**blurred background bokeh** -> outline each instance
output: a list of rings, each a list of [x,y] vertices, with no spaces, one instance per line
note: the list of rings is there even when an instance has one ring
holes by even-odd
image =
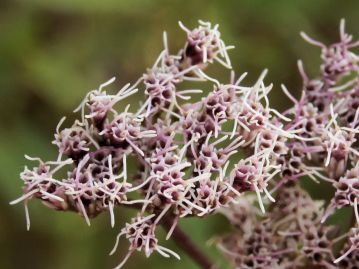
[[[265,67],[270,69],[267,82],[274,81],[274,89],[271,95],[273,105],[282,110],[290,104],[280,91],[280,83],[284,83],[298,96],[301,85],[296,66],[297,58],[303,59],[307,70],[313,76],[318,75],[319,50],[305,43],[298,35],[300,29],[328,43],[338,38],[338,27],[340,18],[346,18],[348,31],[359,37],[359,1],[302,0],[298,1],[279,0],[275,1],[261,0],[233,1],[183,0],[164,1],[150,0],[51,0],[0,0],[0,268],[55,269],[80,269],[113,268],[126,252],[127,244],[123,243],[116,255],[109,257],[108,253],[113,245],[115,236],[122,225],[129,217],[130,211],[120,210],[116,212],[118,228],[110,229],[109,215],[105,214],[94,220],[90,229],[81,218],[71,213],[60,213],[49,210],[36,201],[30,204],[32,226],[30,232],[26,231],[24,214],[22,205],[12,207],[7,203],[21,194],[21,182],[18,175],[25,163],[24,153],[48,159],[55,158],[57,150],[51,143],[56,124],[63,115],[69,116],[88,90],[93,89],[113,76],[118,78],[112,90],[117,89],[128,82],[134,82],[154,61],[162,48],[162,30],[168,31],[170,47],[174,53],[183,46],[185,36],[178,26],[178,20],[193,28],[199,18],[220,24],[222,35],[227,44],[234,44],[237,48],[230,52],[234,68],[238,73],[249,71],[248,83],[253,81]],[[206,249],[210,256],[221,264],[221,269],[226,267],[214,247],[206,247],[207,241],[215,234],[226,232],[228,225],[222,216],[214,216],[204,220],[186,220],[180,224],[197,243]],[[146,260],[142,254],[135,254],[125,268],[198,268],[169,240],[163,244],[181,253],[182,261],[168,260],[156,254]],[[331,190],[324,185],[308,185],[312,193],[321,198],[326,198]],[[343,224],[346,211],[331,220]],[[228,82],[228,72],[221,70],[218,77]]]

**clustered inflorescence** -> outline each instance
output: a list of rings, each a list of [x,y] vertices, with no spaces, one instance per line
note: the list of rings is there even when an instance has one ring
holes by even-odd
[[[218,247],[233,263],[236,268],[246,269],[293,268],[358,268],[359,264],[359,219],[357,206],[359,197],[359,145],[356,140],[359,132],[359,97],[358,56],[351,51],[359,42],[352,42],[352,37],[345,32],[343,20],[340,29],[340,42],[327,46],[302,34],[307,41],[321,48],[322,63],[320,77],[311,80],[299,61],[299,70],[303,80],[303,90],[299,100],[295,99],[283,85],[282,89],[293,103],[291,108],[281,113],[270,107],[268,95],[273,86],[264,84],[265,70],[253,85],[244,85],[245,73],[237,78],[232,71],[229,83],[223,83],[204,72],[207,66],[217,63],[231,70],[231,64],[227,51],[232,48],[222,41],[217,25],[200,21],[197,28],[190,30],[179,24],[188,36],[184,48],[176,54],[170,54],[165,33],[164,49],[152,67],[133,85],[127,84],[115,94],[109,94],[104,90],[114,79],[89,92],[76,111],[81,115],[69,128],[62,128],[64,118],[58,125],[53,143],[59,148],[58,160],[45,162],[39,158],[26,157],[38,164],[29,170],[26,166],[20,177],[24,181],[23,196],[11,203],[24,202],[28,228],[30,224],[27,204],[30,199],[37,198],[50,208],[61,211],[76,211],[90,224],[90,219],[105,211],[110,212],[111,226],[115,224],[114,208],[120,206],[137,208],[137,214],[121,229],[112,253],[116,251],[119,240],[124,236],[129,242],[128,254],[117,268],[121,268],[134,251],[143,251],[147,257],[155,251],[166,257],[179,255],[159,244],[155,233],[165,218],[173,224],[168,233],[168,239],[181,218],[193,216],[202,217],[219,212],[225,214],[234,226],[233,232],[218,239]],[[297,183],[304,177],[329,182],[336,190],[329,205],[313,200]],[[326,219],[341,207],[353,207],[354,216],[353,227],[348,233],[340,235],[335,227],[326,225]],[[146,97],[137,109],[132,109],[123,100],[139,91]],[[336,245],[347,238],[341,252],[334,251]],[[180,84],[185,81],[193,83],[194,87],[189,89]],[[135,172],[128,168],[128,162],[136,162]],[[212,84],[213,89],[208,89],[208,82]]]

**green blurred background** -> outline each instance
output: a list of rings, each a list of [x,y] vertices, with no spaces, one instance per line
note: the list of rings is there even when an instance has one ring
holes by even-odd
[[[236,49],[230,52],[234,68],[238,72],[250,71],[248,82],[253,82],[264,67],[270,69],[267,81],[273,81],[275,88],[271,96],[273,105],[280,109],[285,108],[289,103],[280,92],[280,83],[284,83],[297,94],[301,84],[296,65],[297,58],[303,59],[307,70],[313,76],[318,74],[319,50],[311,47],[300,38],[298,32],[302,30],[326,42],[338,39],[338,26],[340,18],[346,18],[349,31],[359,38],[359,1],[302,0],[298,1],[239,0],[227,1],[201,1],[99,0],[0,0],[0,211],[0,268],[58,269],[113,268],[126,252],[127,245],[123,243],[115,256],[111,257],[107,255],[113,245],[115,236],[129,216],[129,211],[117,210],[117,228],[111,229],[108,214],[103,214],[92,222],[92,227],[87,227],[84,221],[75,214],[53,212],[35,201],[29,205],[32,224],[30,232],[26,231],[24,214],[22,205],[12,207],[7,203],[20,195],[21,182],[18,175],[26,163],[23,157],[24,153],[49,159],[56,157],[56,148],[50,144],[56,124],[63,115],[70,116],[71,112],[87,92],[113,76],[118,77],[113,90],[128,82],[134,82],[154,61],[162,48],[162,31],[167,30],[172,51],[176,51],[183,46],[185,36],[178,26],[178,19],[191,28],[199,18],[219,24],[225,43],[235,45]],[[205,246],[208,239],[214,234],[225,232],[229,228],[222,216],[214,216],[204,220],[185,220],[181,225],[199,245]],[[135,254],[125,268],[197,268],[171,241],[162,244],[173,248],[181,254],[182,261],[168,260],[156,254],[146,260],[142,254]],[[331,189],[316,186],[311,189],[320,197],[326,197]],[[225,267],[214,247],[208,247],[207,252]],[[223,82],[228,81],[228,72],[218,71]],[[339,215],[336,222],[342,222]]]

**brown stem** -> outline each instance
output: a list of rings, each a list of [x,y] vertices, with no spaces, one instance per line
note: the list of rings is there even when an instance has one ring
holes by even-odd
[[[189,256],[201,267],[199,268],[208,269],[217,269],[218,267],[209,259],[205,253],[203,253],[201,249],[196,245],[194,243],[186,233],[178,226],[177,225],[173,232],[171,237],[181,249],[183,249],[186,253]],[[171,216],[168,216],[164,217],[161,223],[164,228],[168,231],[171,229],[173,222],[173,218],[169,217]]]

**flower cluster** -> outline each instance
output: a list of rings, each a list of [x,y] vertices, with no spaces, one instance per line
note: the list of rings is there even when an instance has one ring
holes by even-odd
[[[283,84],[282,88],[294,105],[282,114],[270,106],[268,95],[273,87],[264,82],[268,70],[263,71],[254,84],[244,84],[246,73],[237,77],[233,71],[229,82],[222,83],[205,72],[208,65],[217,63],[228,69],[232,68],[228,53],[232,46],[226,46],[216,26],[200,21],[198,27],[191,30],[180,24],[187,36],[184,48],[172,55],[164,32],[164,49],[155,62],[133,85],[127,84],[114,94],[109,94],[103,89],[114,82],[114,78],[88,93],[78,108],[79,118],[70,127],[61,129],[65,119],[61,120],[56,129],[54,144],[58,147],[59,154],[56,161],[43,161],[38,158],[26,157],[38,163],[33,169],[26,168],[21,174],[24,195],[11,203],[24,202],[27,222],[29,227],[28,201],[34,198],[41,200],[47,206],[56,210],[78,212],[90,226],[90,219],[105,211],[110,212],[111,226],[115,225],[114,208],[119,206],[137,208],[137,215],[119,232],[113,254],[120,238],[125,237],[129,242],[128,254],[117,268],[121,268],[135,250],[145,252],[146,256],[156,252],[166,257],[179,255],[160,245],[156,235],[157,228],[164,222],[171,220],[167,238],[174,232],[180,219],[193,216],[202,217],[218,212],[224,212],[238,231],[222,238],[219,243],[220,248],[238,268],[308,268],[313,265],[319,268],[336,268],[333,263],[350,265],[359,263],[355,260],[359,247],[358,228],[354,227],[348,236],[348,243],[337,258],[332,246],[344,236],[335,239],[335,229],[325,224],[326,219],[339,208],[352,206],[357,216],[359,193],[359,147],[356,136],[359,132],[359,102],[358,57],[350,50],[358,45],[345,31],[343,20],[340,29],[340,41],[329,47],[302,34],[307,41],[321,48],[323,61],[320,78],[310,79],[299,60],[299,70],[304,82],[300,100],[295,99]],[[332,184],[336,191],[330,205],[324,211],[322,203],[317,203],[303,190],[297,186],[299,180],[308,176],[315,181],[323,180]],[[145,97],[138,108],[125,103],[126,98],[139,92]],[[127,163],[130,157],[136,163],[135,173],[128,173]],[[182,89],[184,80],[196,84],[192,89]],[[197,94],[203,94],[200,98],[191,98]],[[260,211],[253,204],[257,201]],[[208,89],[208,83],[214,84]]]
[[[335,238],[335,228],[326,226],[320,223],[323,213],[321,209],[322,203],[313,201],[308,194],[299,187],[295,186],[283,187],[277,198],[278,200],[277,204],[268,211],[265,216],[256,216],[255,209],[248,199],[243,201],[239,204],[223,210],[223,212],[236,227],[236,231],[221,238],[218,245],[221,251],[235,264],[236,268],[246,269],[255,268],[276,268],[280,269],[293,268],[327,268],[332,269],[337,268],[332,264],[333,256],[333,246],[340,237]],[[252,216],[248,217],[243,218],[243,216]]]
[[[326,220],[340,208],[349,206],[354,208],[358,221],[359,170],[357,137],[359,124],[358,87],[358,57],[350,49],[359,45],[359,42],[352,42],[352,37],[345,32],[343,20],[340,27],[340,42],[327,46],[310,38],[302,32],[304,39],[322,49],[321,77],[310,79],[304,70],[302,61],[298,62],[299,70],[303,80],[302,96],[299,100],[295,99],[283,84],[282,89],[294,105],[282,114],[290,120],[281,127],[287,132],[292,133],[292,137],[285,136],[280,133],[274,137],[273,132],[262,133],[255,146],[263,148],[273,147],[272,163],[278,168],[278,177],[270,181],[275,184],[270,193],[276,201],[275,205],[270,207],[270,211],[262,218],[251,218],[251,224],[237,222],[242,221],[249,222],[247,218],[234,218],[240,210],[239,216],[248,215],[248,207],[232,207],[226,214],[239,230],[234,238],[233,235],[223,237],[219,245],[222,250],[233,262],[237,268],[318,268],[356,268],[359,264],[355,258],[358,251],[358,229],[355,223],[351,231],[335,238],[335,229],[325,225]],[[335,190],[334,196],[326,209],[323,203],[319,206],[302,190],[296,184],[305,177],[309,177],[316,182],[325,181],[332,185]],[[253,177],[255,175],[266,176],[266,170],[262,169],[258,175],[253,164],[249,167],[242,164],[236,176],[242,176],[244,171]],[[333,245],[347,237],[347,243],[339,253]],[[240,186],[244,189],[250,189],[253,185],[247,184]]]

